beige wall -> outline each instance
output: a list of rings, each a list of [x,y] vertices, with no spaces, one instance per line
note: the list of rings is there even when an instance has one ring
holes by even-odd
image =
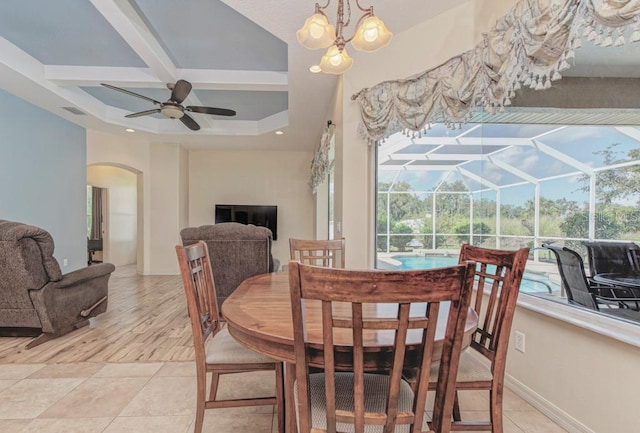
[[[105,223],[107,232],[107,236],[104,242],[104,260],[118,266],[136,263],[137,241],[137,175],[130,171],[114,166],[88,166],[87,171],[87,181],[89,185],[106,188],[107,198],[107,211]]]
[[[278,205],[278,239],[273,246],[273,255],[285,265],[289,257],[288,241],[289,237],[313,238],[314,202],[308,183],[310,174],[309,169],[312,153],[306,152],[253,151],[191,151],[189,157],[189,226],[195,226],[214,223],[214,204]]]
[[[137,215],[138,219],[137,226],[137,272],[143,274],[149,274],[151,258],[149,247],[149,212],[150,182],[148,178],[150,167],[150,162],[149,158],[150,146],[148,142],[131,137],[90,130],[87,130],[87,165],[112,165],[127,169],[137,174],[137,181],[138,189],[137,193],[138,201]]]
[[[150,205],[149,209],[150,217],[150,244],[151,259],[149,273],[157,275],[162,274],[178,274],[179,270],[174,247],[181,242],[179,234],[181,228],[181,218],[185,215],[183,203],[188,199],[180,194],[184,191],[184,184],[181,180],[180,168],[185,165],[180,161],[184,154],[179,145],[154,143],[150,150]]]
[[[590,432],[605,433],[638,431],[637,403],[640,378],[638,371],[640,364],[640,350],[637,345],[632,345],[529,309],[519,305],[515,315],[512,336],[517,329],[526,335],[526,353],[515,351],[512,339],[508,356],[507,373],[512,377],[510,383],[515,391],[545,406],[550,417],[555,418],[570,432]],[[595,326],[605,328],[621,327],[618,332],[638,336],[638,325],[626,325],[613,319],[600,318],[594,313],[582,311],[582,320],[588,323],[599,322]],[[527,302],[528,296],[521,296],[521,301]],[[567,318],[575,312],[565,311]],[[540,305],[544,309],[548,309],[548,305]],[[565,310],[574,308],[563,306]]]

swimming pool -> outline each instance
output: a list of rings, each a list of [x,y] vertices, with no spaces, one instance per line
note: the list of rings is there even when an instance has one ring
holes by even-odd
[[[397,269],[429,269],[431,268],[453,266],[459,262],[457,256],[429,256],[407,255],[397,255],[390,258],[401,263]],[[529,272],[525,272],[520,287],[520,292],[531,293],[537,293],[542,292],[547,293],[551,290],[555,291],[561,289],[558,285],[550,281],[545,274]]]

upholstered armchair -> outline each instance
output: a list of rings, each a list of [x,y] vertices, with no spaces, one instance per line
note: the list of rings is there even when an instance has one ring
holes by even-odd
[[[115,268],[113,264],[103,263],[80,269],[63,275],[57,260],[53,257],[54,241],[50,234],[43,229],[22,223],[0,220],[0,328],[5,328],[4,335],[11,334],[12,328],[30,328],[35,332],[41,332],[39,336],[28,344],[27,349],[88,324],[88,319],[107,310],[108,280]]]
[[[273,259],[271,252],[272,242],[272,234],[269,228],[232,222],[184,228],[180,233],[184,247],[202,240],[207,244],[214,278],[219,306],[235,289],[245,279],[255,275],[273,272],[279,268],[279,261]]]

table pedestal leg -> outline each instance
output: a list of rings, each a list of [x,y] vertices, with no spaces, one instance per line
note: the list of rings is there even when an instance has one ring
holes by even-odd
[[[297,433],[297,421],[295,403],[294,392],[295,370],[295,364],[289,363],[285,363],[285,406],[286,428],[286,433]]]

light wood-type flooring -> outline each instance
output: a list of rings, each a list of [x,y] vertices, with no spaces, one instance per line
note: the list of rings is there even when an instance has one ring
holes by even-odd
[[[64,363],[93,362],[188,361],[193,360],[193,347],[190,324],[188,317],[185,297],[179,276],[143,276],[135,274],[135,264],[117,268],[110,278],[108,307],[107,312],[91,319],[90,325],[48,342],[29,350],[23,349],[31,338],[20,338],[0,337],[0,364],[13,363]]]
[[[142,433],[192,433],[195,408],[195,371],[190,328],[180,276],[137,276],[133,265],[116,269],[110,280],[108,311],[93,320],[91,325],[27,351],[23,348],[30,339],[0,337],[0,433],[58,433],[62,432],[103,433],[135,432]],[[207,410],[203,433],[230,433],[240,431],[260,433],[277,433],[277,425],[272,406]],[[510,391],[505,390],[505,433],[567,433],[562,428]],[[267,395],[273,390],[273,374],[252,373],[221,378],[220,390],[222,398],[237,398],[248,395]],[[463,392],[460,399],[464,417],[486,420],[488,403],[486,393]]]

